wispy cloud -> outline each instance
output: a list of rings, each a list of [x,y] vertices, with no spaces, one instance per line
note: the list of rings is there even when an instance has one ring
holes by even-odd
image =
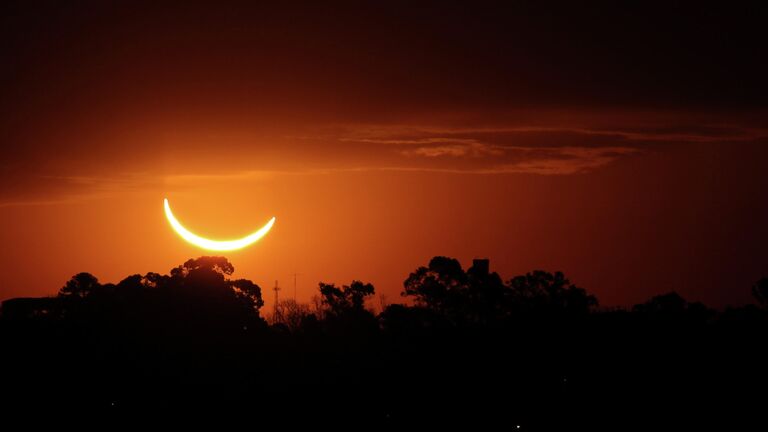
[[[87,194],[63,195],[47,199],[25,199],[0,201],[0,208],[27,207],[49,206],[58,205],[71,204],[88,201],[89,200],[96,199],[104,194],[97,194],[85,193]]]
[[[595,116],[586,120],[574,119],[570,114],[557,120],[526,123],[522,120],[487,126],[468,127],[446,121],[433,123],[332,125],[307,134],[286,139],[282,145],[291,146],[284,153],[278,148],[271,159],[254,159],[248,148],[235,148],[227,171],[156,172],[113,172],[103,176],[97,172],[74,175],[44,176],[15,172],[4,176],[13,180],[14,187],[8,187],[0,197],[0,208],[31,206],[60,205],[104,198],[136,190],[171,190],[179,192],[217,183],[264,181],[280,176],[330,175],[335,173],[388,171],[436,173],[466,175],[514,175],[566,176],[588,173],[643,153],[661,151],[667,146],[677,143],[726,143],[765,142],[768,138],[768,129],[760,127],[758,122],[739,124],[735,122],[718,124],[694,119],[653,118],[642,124],[631,124],[624,120]],[[9,172],[11,166],[0,166]],[[304,154],[312,156],[294,158]]]
[[[171,188],[177,192],[218,183],[260,181],[283,175],[324,175],[338,170],[331,169],[301,170],[245,170],[229,172],[217,172],[186,174],[133,173],[113,175],[65,176],[53,176],[47,175],[30,177],[22,193],[10,196],[0,197],[0,208],[50,206],[75,204],[107,198],[133,191],[161,190]]]
[[[730,124],[677,124],[673,121],[663,122],[624,127],[608,126],[513,125],[507,126],[459,127],[399,125],[347,125],[345,131],[346,135],[341,140],[348,141],[406,145],[411,144],[421,144],[476,141],[491,135],[497,136],[502,135],[517,136],[521,135],[564,134],[610,137],[628,141],[647,142],[689,142],[693,143],[753,141],[768,138],[768,128]]]
[[[462,157],[469,156],[473,157],[494,156],[500,156],[504,154],[503,148],[474,140],[464,140],[468,142],[453,144],[446,144],[438,141],[439,144],[427,146],[420,146],[416,148],[402,150],[401,154],[408,156],[441,157],[443,156],[456,157]]]
[[[403,145],[424,145],[441,143],[442,144],[452,143],[459,144],[471,144],[477,141],[474,139],[470,139],[450,137],[441,137],[414,138],[393,138],[389,139],[383,138],[357,138],[343,137],[339,138],[339,141],[368,143]]]
[[[69,176],[64,175],[58,176],[47,175],[33,176],[27,179],[26,193],[16,196],[5,197],[0,200],[0,208],[47,206],[73,204],[105,198],[112,196],[117,192],[123,192],[131,190],[138,190],[157,183],[157,179],[150,176],[137,174],[127,174],[112,176],[100,176],[96,175],[88,176],[77,175]]]
[[[565,175],[586,173],[609,164],[621,157],[639,153],[639,149],[631,147],[556,147],[543,149],[516,148],[524,152],[534,153],[515,162],[499,165],[497,171],[505,173],[521,173],[545,175]]]
[[[566,175],[586,173],[615,162],[621,158],[642,152],[639,142],[646,135],[627,131],[590,129],[586,128],[523,126],[468,128],[397,126],[387,127],[377,126],[351,127],[348,135],[338,138],[344,141],[365,144],[380,144],[386,147],[394,147],[397,154],[410,158],[401,171],[417,171],[477,174],[513,174]],[[589,139],[590,145],[573,145],[564,135],[601,135],[612,139],[613,144],[597,143]],[[540,144],[541,139],[554,140],[558,138],[566,142],[560,143]],[[686,133],[685,138],[692,140],[704,140]],[[385,169],[397,171],[398,166],[388,165]],[[422,158],[424,162],[420,167],[412,164]],[[645,134],[658,139],[662,139],[661,135]],[[571,139],[577,142],[585,142],[585,138]],[[538,140],[537,144],[530,143],[532,137]],[[664,139],[674,137],[665,133]],[[551,133],[561,134],[553,138]]]
[[[643,152],[639,149],[630,147],[564,147],[536,148],[516,147],[511,149],[522,154],[517,154],[516,159],[507,162],[466,168],[451,168],[428,166],[367,166],[334,170],[334,172],[389,171],[410,172],[428,172],[467,175],[493,175],[516,174],[551,175],[567,175],[587,173],[613,162],[619,158]]]

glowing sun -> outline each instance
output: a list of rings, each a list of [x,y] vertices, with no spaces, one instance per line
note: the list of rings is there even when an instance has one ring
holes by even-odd
[[[275,216],[262,227],[256,231],[248,235],[238,239],[217,241],[199,236],[186,229],[176,218],[172,212],[167,198],[164,198],[164,204],[165,214],[168,221],[172,227],[183,239],[192,244],[201,248],[214,251],[228,251],[242,249],[256,242],[269,232],[275,222]]]

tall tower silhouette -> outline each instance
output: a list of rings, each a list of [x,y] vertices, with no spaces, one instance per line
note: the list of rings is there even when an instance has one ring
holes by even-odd
[[[274,310],[273,315],[273,319],[274,323],[282,323],[283,321],[282,312],[281,308],[279,304],[279,292],[281,289],[278,284],[278,280],[275,280],[275,285],[273,289],[275,293]]]

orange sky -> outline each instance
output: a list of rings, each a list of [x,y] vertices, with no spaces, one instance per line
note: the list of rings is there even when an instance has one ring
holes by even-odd
[[[8,197],[2,208],[3,261],[11,271],[2,273],[2,297],[52,294],[75,272],[90,271],[102,280],[115,282],[131,273],[167,270],[191,257],[210,254],[182,241],[169,227],[162,210],[162,199],[168,196],[179,219],[193,231],[214,238],[236,238],[261,226],[273,215],[278,218],[274,229],[260,242],[244,250],[225,254],[235,265],[238,277],[247,277],[269,289],[277,279],[292,292],[292,273],[299,272],[297,298],[308,301],[320,280],[344,283],[356,278],[372,282],[391,302],[397,301],[406,274],[438,254],[457,257],[467,266],[473,257],[490,257],[493,268],[508,277],[537,268],[565,271],[576,282],[594,291],[606,305],[637,302],[656,293],[675,289],[692,298],[717,303],[748,300],[749,285],[764,269],[758,257],[767,233],[759,224],[767,209],[761,204],[762,184],[752,184],[764,147],[752,143],[690,142],[657,144],[609,135],[610,146],[565,146],[539,154],[533,142],[552,132],[538,130],[489,139],[482,129],[459,132],[463,138],[452,138],[454,131],[424,132],[416,138],[399,136],[403,129],[376,133],[381,143],[358,136],[371,127],[347,128],[336,136],[323,135],[321,145],[304,138],[287,138],[279,147],[267,138],[236,136],[196,139],[175,135],[176,143],[128,145],[163,163],[139,165],[115,162],[100,170],[53,173],[18,196]],[[498,153],[470,154],[493,140],[515,140],[514,147],[499,144]],[[432,156],[413,153],[419,148],[458,153]],[[570,135],[589,135],[570,139],[596,139],[583,130]],[[118,135],[116,139],[152,140]],[[334,139],[340,148],[326,150]],[[688,141],[704,140],[689,135]]]
[[[105,6],[45,9],[12,5],[4,12],[3,79],[0,215],[1,261],[0,298],[54,294],[72,274],[87,270],[106,283],[149,270],[164,273],[189,258],[212,253],[196,249],[173,234],[163,215],[162,198],[169,197],[177,217],[190,229],[207,237],[239,237],[278,217],[273,230],[255,246],[228,254],[238,276],[252,279],[262,287],[269,307],[276,278],[291,296],[294,272],[299,273],[297,297],[308,301],[319,281],[347,283],[354,278],[372,282],[389,302],[397,302],[407,274],[436,254],[457,257],[467,267],[473,257],[488,257],[505,279],[534,269],[561,270],[607,305],[630,304],[669,290],[718,306],[749,301],[749,284],[768,274],[764,161],[768,155],[764,80],[756,46],[740,44],[737,56],[728,44],[753,39],[748,27],[725,35],[690,33],[695,22],[663,22],[651,41],[626,31],[617,41],[600,37],[617,28],[584,12],[592,30],[575,34],[561,16],[470,11],[447,7],[326,13],[240,5],[229,9]],[[731,69],[709,65],[712,58],[730,59]],[[542,32],[542,23],[561,22],[554,33]],[[644,26],[643,11],[626,26]],[[694,39],[726,43],[696,47]]]

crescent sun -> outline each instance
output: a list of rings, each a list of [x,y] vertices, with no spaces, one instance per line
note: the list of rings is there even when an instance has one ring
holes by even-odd
[[[275,222],[275,216],[262,227],[256,231],[248,235],[238,239],[218,241],[209,239],[196,235],[184,227],[175,217],[172,212],[167,198],[164,198],[164,204],[165,214],[168,221],[174,230],[186,241],[194,245],[204,249],[216,251],[228,251],[241,249],[254,243],[260,239],[269,232]]]

